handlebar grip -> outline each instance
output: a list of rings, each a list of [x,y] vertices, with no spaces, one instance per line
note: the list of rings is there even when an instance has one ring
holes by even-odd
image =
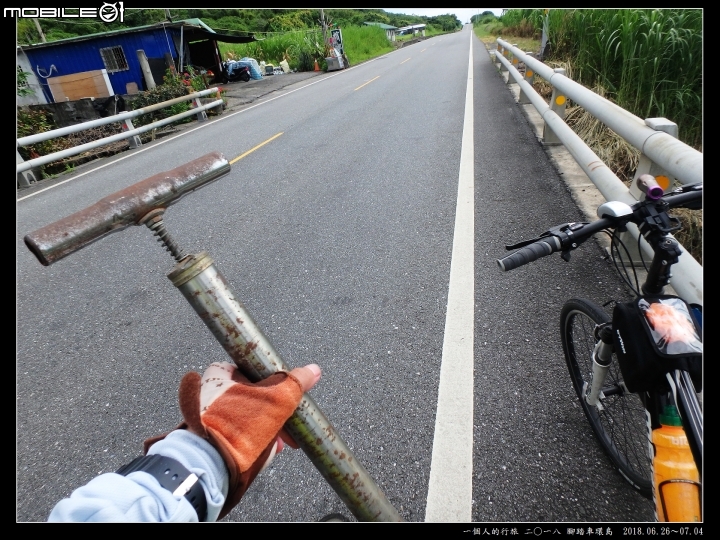
[[[508,271],[558,251],[561,247],[560,241],[556,236],[552,236],[524,247],[512,254],[502,259],[497,259],[497,264],[502,271]]]

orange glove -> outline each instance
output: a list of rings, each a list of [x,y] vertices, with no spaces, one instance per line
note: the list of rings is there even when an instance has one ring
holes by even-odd
[[[180,426],[209,441],[221,453],[229,472],[229,489],[227,498],[218,519],[224,517],[240,500],[254,479],[272,460],[283,447],[283,439],[297,449],[297,446],[288,435],[281,431],[284,424],[290,417],[300,403],[303,393],[314,385],[320,377],[320,367],[313,365],[294,369],[289,373],[279,372],[262,381],[253,384],[242,375],[234,364],[224,362],[211,364],[202,376],[195,372],[189,372],[182,379],[179,390],[179,403],[185,422]],[[145,442],[146,451],[159,437]]]

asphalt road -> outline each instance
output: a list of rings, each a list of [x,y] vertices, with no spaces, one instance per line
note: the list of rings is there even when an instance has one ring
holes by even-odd
[[[176,394],[182,374],[228,357],[165,275],[174,263],[146,228],[134,227],[108,237],[47,268],[40,265],[23,244],[23,236],[138,181],[217,150],[235,162],[229,175],[180,201],[166,212],[166,226],[186,252],[206,251],[290,367],[317,361],[324,376],[311,394],[343,438],[406,521],[424,521],[431,469],[461,158],[470,39],[466,31],[423,41],[344,71],[314,75],[231,107],[221,116],[135,150],[77,168],[72,174],[18,193],[16,248],[17,377],[16,382],[16,520],[43,521],[57,501],[98,474],[115,470],[140,454],[143,439],[172,429],[180,420]],[[559,341],[559,313],[565,299],[579,295],[603,302],[627,294],[595,243],[575,252],[570,265],[555,256],[503,275],[494,260],[505,254],[504,244],[536,236],[554,224],[582,219],[578,207],[481,43],[473,37],[474,300],[473,377],[471,477],[471,520],[477,522],[628,522],[652,520],[651,504],[630,490],[599,449],[572,392]],[[230,521],[315,521],[332,512],[349,512],[301,452],[286,451],[278,457],[226,519]]]

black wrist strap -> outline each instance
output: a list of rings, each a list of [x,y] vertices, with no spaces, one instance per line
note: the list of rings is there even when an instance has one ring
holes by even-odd
[[[205,521],[207,516],[207,503],[205,494],[198,477],[176,460],[165,456],[155,454],[138,457],[115,472],[121,475],[126,476],[135,471],[143,471],[155,477],[161,486],[177,496],[182,495],[191,503],[197,514],[200,522]]]

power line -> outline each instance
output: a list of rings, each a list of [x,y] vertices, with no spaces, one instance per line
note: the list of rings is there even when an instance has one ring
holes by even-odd
[[[248,34],[280,34],[303,33],[320,32],[320,28],[310,28],[293,30],[283,31],[264,31],[244,30],[224,28],[214,28],[215,31],[230,32],[240,32]]]

